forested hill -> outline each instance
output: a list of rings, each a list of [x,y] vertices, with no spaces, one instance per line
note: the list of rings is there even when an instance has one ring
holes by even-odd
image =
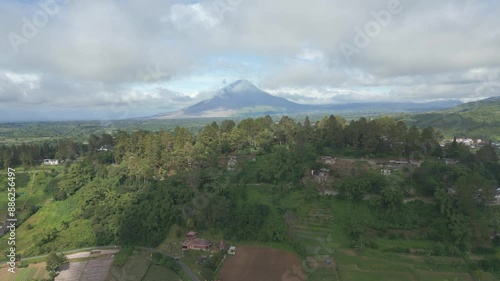
[[[471,251],[494,253],[500,245],[500,238],[490,239],[490,234],[500,232],[495,212],[490,207],[500,180],[500,166],[495,148],[487,144],[473,154],[465,145],[455,142],[440,147],[440,134],[431,127],[421,130],[390,118],[371,120],[363,118],[349,122],[340,117],[330,116],[313,123],[306,118],[300,122],[284,116],[277,123],[268,116],[254,119],[248,118],[237,123],[231,120],[208,124],[196,134],[180,126],[171,131],[150,132],[141,130],[130,133],[121,131],[113,134],[93,135],[84,143],[67,139],[54,143],[0,146],[0,168],[13,167],[19,172],[36,166],[32,179],[40,179],[44,186],[35,188],[39,202],[28,209],[19,209],[19,253],[27,256],[87,246],[116,244],[155,247],[162,243],[173,226],[179,229],[222,233],[222,238],[233,242],[244,241],[276,242],[285,243],[303,257],[308,255],[307,241],[292,233],[293,220],[287,220],[286,215],[299,216],[319,207],[327,209],[342,204],[349,207],[333,213],[336,222],[326,225],[335,229],[339,245],[359,250],[365,247],[377,248],[377,242],[396,228],[412,234],[415,240],[427,241],[418,245],[434,255],[462,256]],[[396,170],[389,176],[381,175],[380,167],[366,168],[367,158],[419,160],[421,167],[406,166]],[[326,155],[347,158],[340,170],[317,160]],[[484,261],[468,260],[471,266],[497,269],[499,259],[489,256]],[[44,158],[55,158],[66,161],[64,165],[41,169],[40,160]],[[313,181],[311,171],[326,171],[331,181],[320,183]],[[320,197],[319,184],[338,192],[338,196]],[[431,204],[421,201],[405,204],[404,198],[410,194],[422,196]],[[459,161],[460,165],[448,165],[441,159],[445,154],[447,158]],[[5,236],[0,239],[0,250],[5,251],[8,246]],[[393,247],[381,245],[381,251],[395,251]],[[31,180],[24,174],[24,185],[19,181],[19,189]],[[4,173],[0,181],[6,187],[8,181]]]
[[[441,130],[448,136],[456,136],[476,138],[500,142],[500,97],[494,97],[482,100],[463,104],[450,109],[419,114],[411,115],[406,115],[400,119],[411,125],[415,125],[420,128],[431,126]]]
[[[162,177],[170,172],[186,169],[186,163],[201,162],[215,163],[219,156],[244,150],[253,151],[271,151],[274,145],[301,145],[300,152],[304,153],[309,149],[311,153],[326,153],[336,151],[346,155],[363,156],[389,155],[406,157],[418,150],[426,155],[430,155],[430,150],[419,146],[426,142],[433,147],[432,154],[438,156],[442,153],[438,143],[440,135],[431,128],[427,128],[421,131],[416,126],[408,127],[403,123],[389,118],[370,120],[363,118],[349,122],[341,117],[331,115],[312,124],[307,117],[302,123],[284,115],[277,123],[270,116],[244,119],[237,124],[231,120],[225,120],[219,123],[213,122],[199,131],[194,133],[183,127],[177,127],[172,131],[147,132],[142,130],[129,133],[120,130],[113,134],[91,135],[87,142],[79,142],[69,138],[49,142],[15,145],[0,145],[0,163],[5,167],[12,165],[38,165],[42,159],[52,158],[73,160],[95,152],[101,146],[114,145],[113,161],[132,162],[141,169],[132,170],[127,174],[132,175],[140,171],[147,171],[142,176]],[[146,153],[152,149],[151,154],[160,158],[150,159]],[[144,163],[140,164],[143,159],[138,157],[144,157]]]
[[[500,97],[493,97],[489,98],[467,103],[443,111],[450,112],[461,113],[463,116],[471,118],[478,121],[484,121],[489,122],[500,119]]]

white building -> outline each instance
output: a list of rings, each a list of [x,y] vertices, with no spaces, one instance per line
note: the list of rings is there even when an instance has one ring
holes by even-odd
[[[235,246],[230,246],[228,250],[228,254],[231,255],[236,255],[237,250]]]
[[[43,162],[44,165],[57,165],[59,164],[59,160],[57,159],[44,159]]]
[[[381,169],[381,175],[387,175],[385,176],[390,175],[391,175],[391,170],[389,169]]]

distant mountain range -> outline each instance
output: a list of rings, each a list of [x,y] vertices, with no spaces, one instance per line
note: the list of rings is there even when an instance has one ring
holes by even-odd
[[[246,80],[238,80],[220,90],[211,98],[174,112],[158,114],[150,118],[157,119],[203,118],[214,117],[232,117],[285,114],[290,115],[308,113],[328,113],[340,115],[347,114],[355,114],[359,115],[366,114],[397,113],[397,112],[410,113],[438,110],[450,108],[462,104],[459,100],[450,100],[421,103],[407,102],[375,102],[321,105],[311,105],[299,104],[280,97],[274,96],[258,88],[250,82]]]

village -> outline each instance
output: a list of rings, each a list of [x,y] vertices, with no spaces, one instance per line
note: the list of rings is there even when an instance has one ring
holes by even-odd
[[[363,158],[359,159],[349,158],[339,158],[332,156],[321,156],[317,161],[327,167],[314,170],[310,170],[309,176],[302,179],[303,183],[309,180],[317,184],[319,194],[327,196],[330,195],[334,196],[339,193],[335,190],[335,178],[340,173],[351,173],[357,169],[365,171],[370,170],[379,171],[382,176],[390,176],[399,171],[413,169],[421,167],[423,160],[419,160],[400,158]],[[500,205],[500,187],[496,186],[494,193],[494,200],[489,204]],[[441,161],[447,165],[458,165],[459,161],[452,159],[443,158],[435,161]],[[406,196],[411,197],[415,196],[415,190],[411,188],[405,191]],[[448,187],[447,193],[453,196],[456,192],[455,187]],[[479,203],[481,199],[480,194],[483,189],[479,188],[476,195],[476,199]],[[406,199],[405,202],[409,202],[413,200]],[[365,199],[371,198],[368,194]]]

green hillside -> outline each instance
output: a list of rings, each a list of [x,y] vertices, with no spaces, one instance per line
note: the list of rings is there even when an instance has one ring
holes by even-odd
[[[402,116],[399,118],[409,124],[422,128],[431,126],[442,130],[445,137],[458,136],[463,136],[495,141],[496,142],[500,141],[500,98],[496,97],[478,101],[466,103],[450,109],[420,114]]]

